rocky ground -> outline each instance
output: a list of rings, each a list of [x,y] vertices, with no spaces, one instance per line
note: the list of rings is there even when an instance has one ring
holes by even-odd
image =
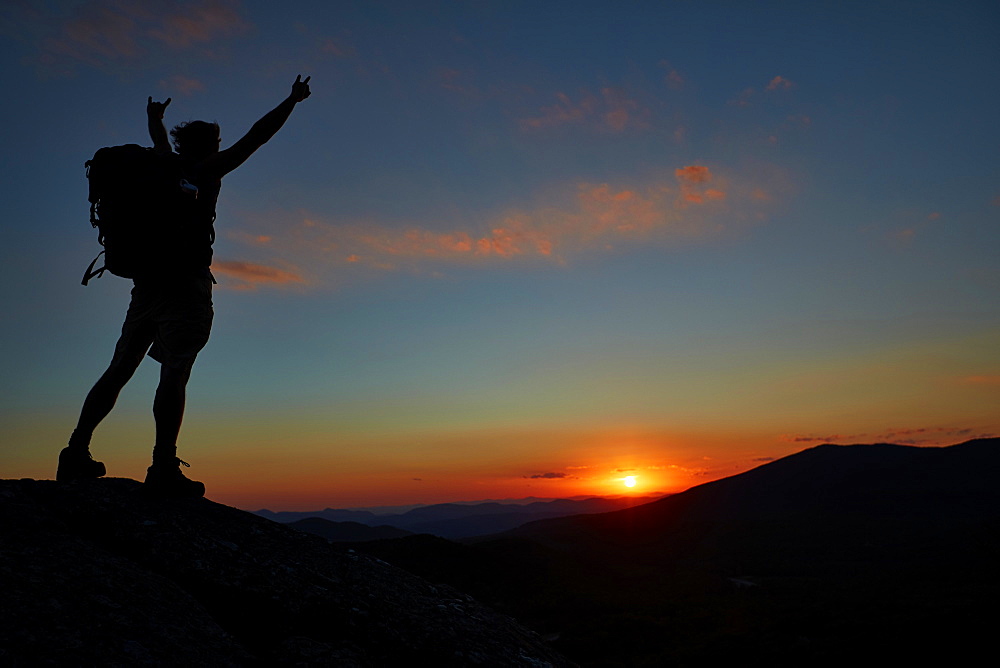
[[[156,500],[142,495],[142,484],[127,478],[75,483],[27,480],[0,480],[0,659],[5,666],[74,665],[131,666],[186,665],[236,666],[271,665],[394,666],[398,665],[559,667],[573,665],[512,618],[498,614],[452,588],[429,583],[377,559],[332,546],[322,539],[208,500]]]

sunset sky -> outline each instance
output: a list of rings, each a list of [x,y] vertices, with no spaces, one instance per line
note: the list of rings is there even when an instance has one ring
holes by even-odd
[[[310,75],[313,92],[274,139],[224,181],[217,217],[215,329],[194,370],[178,452],[214,500],[244,508],[305,509],[505,498],[678,491],[825,442],[942,445],[1000,432],[1000,11],[997,2],[491,2],[52,1],[5,0],[0,8],[4,166],[0,279],[0,478],[51,478],[84,397],[109,362],[128,302],[130,281],[107,275],[83,288],[80,278],[99,247],[89,223],[84,163],[100,146],[148,142],[145,100],[172,98],[165,121],[218,120],[226,147],[286,96],[297,74]],[[159,368],[147,359],[91,447],[112,476],[143,478],[154,438],[151,404]]]

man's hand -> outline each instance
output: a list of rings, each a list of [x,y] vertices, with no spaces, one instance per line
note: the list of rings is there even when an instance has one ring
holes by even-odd
[[[298,75],[292,86],[292,90],[289,96],[289,99],[296,103],[300,102],[310,96],[311,93],[308,84],[312,76],[307,76],[305,80],[301,80],[301,75]]]
[[[148,117],[152,119],[161,120],[163,119],[166,107],[170,104],[172,98],[169,98],[163,103],[153,101],[151,96],[149,96],[146,109]]]
[[[171,148],[167,133],[162,121],[166,107],[170,104],[171,98],[162,103],[153,101],[150,95],[147,102],[147,124],[149,133],[154,145],[153,147],[156,152],[161,154],[171,152]]]
[[[256,122],[246,134],[231,146],[203,160],[199,168],[205,174],[222,177],[240,166],[259,148],[278,132],[293,111],[297,103],[309,97],[311,93],[308,85],[311,77],[302,78],[299,74],[292,86],[290,94],[273,109]]]

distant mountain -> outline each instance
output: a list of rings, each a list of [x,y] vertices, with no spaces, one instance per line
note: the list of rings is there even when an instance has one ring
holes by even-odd
[[[321,511],[292,511],[274,512],[267,510],[255,511],[258,515],[282,522],[290,522],[310,518],[320,518],[335,522],[353,521],[370,526],[388,525],[414,533],[427,533],[450,539],[456,539],[502,532],[535,520],[587,513],[600,513],[632,507],[662,498],[658,496],[623,497],[595,497],[514,503],[488,502],[469,504],[448,503],[423,506],[398,514],[376,514],[366,511],[327,508]]]
[[[287,523],[312,517],[320,517],[329,521],[338,522],[352,521],[365,524],[379,522],[379,516],[367,510],[359,510],[327,508],[319,511],[280,511],[276,512],[265,509],[257,510],[252,513],[277,522]]]
[[[145,496],[139,482],[113,478],[73,483],[27,480],[0,480],[0,665],[14,668],[40,666],[331,666],[346,668],[413,665],[558,667],[572,665],[510,617],[496,613],[446,585],[434,585],[387,564],[263,518],[203,499],[159,500]]]
[[[1000,518],[1000,438],[976,440],[948,447],[919,447],[884,444],[840,446],[829,444],[814,447],[735,476],[707,483],[653,503],[612,513],[538,521],[513,530],[506,535],[580,544],[593,540],[603,543],[610,539],[634,545],[670,542],[671,532],[711,526],[730,527],[733,523],[796,524],[822,525],[827,534],[880,524],[897,527],[904,525],[916,531],[925,526],[931,534],[969,523],[975,524]]]
[[[982,439],[944,448],[922,448],[885,444],[815,447],[736,476],[698,486],[680,494],[625,510],[536,521],[496,536],[475,538],[462,547],[411,538],[362,544],[356,548],[437,581],[461,585],[473,595],[557,638],[556,648],[588,666],[672,665],[835,665],[866,657],[867,662],[946,661],[953,665],[974,663],[977,652],[990,649],[1000,584],[994,574],[1000,559],[1000,439]]]
[[[357,522],[334,522],[318,517],[312,517],[287,523],[288,526],[297,530],[323,537],[332,542],[360,542],[398,538],[411,535],[411,532],[385,525],[371,527]]]

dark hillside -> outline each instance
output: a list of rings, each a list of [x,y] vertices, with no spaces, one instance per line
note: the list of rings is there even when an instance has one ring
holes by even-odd
[[[336,522],[317,517],[311,517],[287,523],[288,526],[297,530],[322,537],[331,542],[360,542],[404,537],[411,534],[411,532],[385,525],[371,526],[352,521]]]
[[[74,483],[0,480],[0,665],[190,666],[319,665],[351,667],[425,664],[439,666],[566,666],[571,664],[544,645],[534,633],[450,587],[431,584],[387,564],[254,515],[205,500],[154,500],[140,494],[141,484],[124,478]]]
[[[984,439],[944,448],[920,448],[893,445],[819,446],[724,480],[715,481],[646,505],[615,512],[538,521],[496,537],[468,544],[477,553],[477,572],[434,572],[432,557],[388,549],[392,541],[368,544],[390,561],[443,582],[462,582],[467,591],[556,637],[555,647],[584,664],[597,666],[696,665],[734,660],[741,665],[829,665],[863,656],[884,661],[936,657],[954,662],[988,645],[999,587],[994,576],[1000,557],[1000,439]]]

